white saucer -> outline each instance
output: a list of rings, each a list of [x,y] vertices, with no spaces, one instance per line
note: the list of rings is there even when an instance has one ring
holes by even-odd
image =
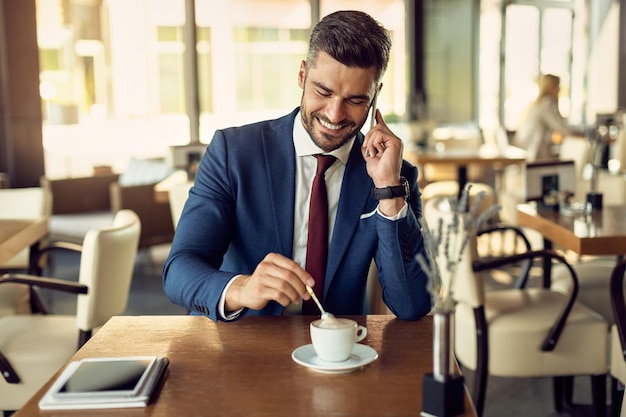
[[[312,344],[308,344],[295,349],[292,353],[292,359],[299,364],[319,372],[336,374],[352,372],[372,362],[378,358],[378,353],[372,348],[366,345],[356,343],[351,355],[346,361],[340,362],[327,362],[320,359],[317,355]]]

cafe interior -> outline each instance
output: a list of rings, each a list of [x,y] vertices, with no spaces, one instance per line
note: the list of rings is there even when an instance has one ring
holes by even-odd
[[[175,406],[189,415],[460,415],[485,416],[626,416],[626,407],[621,407],[626,377],[626,311],[623,286],[626,246],[626,6],[614,0],[0,0],[0,369],[0,408],[6,417],[41,415],[37,403],[61,368],[73,358],[154,354],[170,357],[168,377],[149,415],[164,416]],[[233,399],[236,383],[197,401],[216,411],[202,413],[190,405],[206,393],[192,390],[186,398],[174,384],[192,377],[177,377],[178,370],[215,373],[224,381],[232,371],[215,362],[201,365],[174,341],[158,343],[144,326],[162,327],[181,340],[191,340],[183,330],[210,334],[225,351],[265,350],[259,327],[275,330],[271,321],[241,320],[239,335],[222,324],[188,321],[187,311],[170,303],[162,289],[161,272],[200,159],[217,129],[279,117],[299,106],[298,67],[306,55],[311,28],[326,14],[348,8],[367,12],[389,29],[394,44],[377,106],[389,127],[403,140],[405,159],[417,166],[426,229],[456,213],[454,203],[468,189],[466,214],[497,208],[496,215],[473,232],[466,262],[460,262],[454,286],[453,324],[442,343],[435,308],[425,331],[397,321],[383,302],[374,267],[369,273],[367,295],[370,314],[354,318],[369,331],[365,340],[380,356],[339,376],[304,369],[291,361],[277,368],[288,385],[269,383],[244,401]],[[549,157],[536,159],[515,142],[546,73],[560,77],[557,104],[567,129],[553,131],[549,139]],[[308,320],[289,318],[289,335],[305,333],[286,348],[269,339],[266,350],[286,356],[308,337]],[[283,389],[301,397],[306,407],[270,412],[276,390]],[[451,407],[449,372],[462,377],[461,410]],[[435,372],[440,357],[451,356],[442,380],[429,386],[421,375]],[[237,357],[217,356],[212,341],[189,343],[209,358],[238,361]],[[231,342],[246,332],[260,340],[236,349]],[[302,393],[296,388],[313,378],[316,389]],[[360,394],[368,389],[380,392],[379,403]],[[426,398],[442,398],[441,408]],[[249,377],[243,369],[235,379]],[[441,356],[442,344],[450,350]]]

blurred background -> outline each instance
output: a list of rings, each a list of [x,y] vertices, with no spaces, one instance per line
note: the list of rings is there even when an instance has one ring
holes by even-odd
[[[1,97],[0,172],[8,172],[12,187],[37,185],[41,175],[57,178],[92,175],[95,166],[106,166],[123,173],[132,158],[168,158],[172,147],[209,142],[215,129],[283,115],[299,104],[301,92],[297,84],[298,65],[305,57],[310,30],[321,17],[338,9],[358,9],[370,13],[391,31],[395,45],[378,104],[387,121],[395,123],[407,142],[426,141],[433,127],[443,124],[469,124],[478,127],[488,142],[499,128],[514,133],[529,104],[536,98],[538,75],[550,72],[561,77],[560,110],[571,124],[592,125],[598,113],[614,113],[626,100],[624,81],[626,74],[626,17],[618,0],[146,0],[2,0],[0,51]]]

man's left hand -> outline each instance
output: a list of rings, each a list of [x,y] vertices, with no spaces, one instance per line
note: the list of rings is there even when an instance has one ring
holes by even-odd
[[[365,136],[362,150],[362,154],[366,162],[367,172],[372,179],[376,187],[380,188],[400,185],[400,171],[402,162],[403,144],[402,140],[395,135],[388,127],[385,123],[379,110],[377,109],[375,114],[376,120],[376,124]]]

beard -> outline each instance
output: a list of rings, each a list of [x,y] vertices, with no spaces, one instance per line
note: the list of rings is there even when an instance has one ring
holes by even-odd
[[[331,152],[343,146],[353,138],[361,128],[365,122],[365,120],[358,126],[353,122],[348,123],[341,130],[346,132],[344,133],[339,133],[335,135],[324,132],[320,132],[315,126],[315,119],[320,119],[327,123],[332,124],[325,116],[317,112],[307,113],[306,107],[301,102],[301,117],[303,125],[305,129],[314,143],[325,152]]]

